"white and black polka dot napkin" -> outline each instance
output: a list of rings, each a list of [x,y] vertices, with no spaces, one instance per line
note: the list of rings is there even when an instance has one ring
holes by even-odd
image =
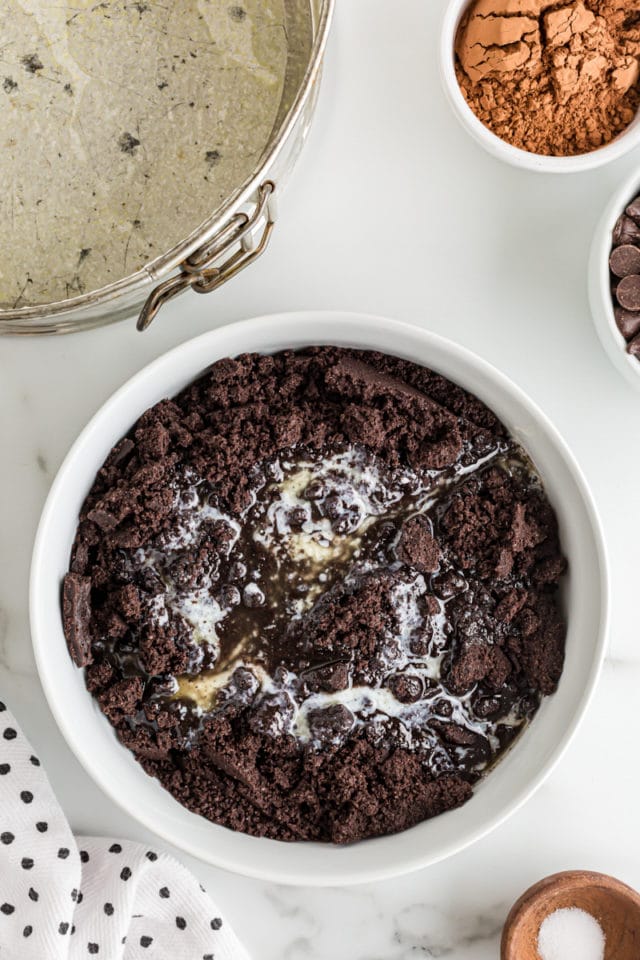
[[[74,837],[40,763],[6,706],[0,702],[0,960],[79,960],[96,956],[97,960],[248,960],[247,954],[202,887],[185,867],[169,856],[132,842],[90,837]]]

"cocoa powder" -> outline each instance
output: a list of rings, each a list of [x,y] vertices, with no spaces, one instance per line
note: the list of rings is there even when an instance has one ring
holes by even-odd
[[[516,147],[541,155],[569,156],[590,152],[607,144],[631,124],[640,103],[640,0],[574,0],[564,3],[553,0],[475,0],[462,18],[456,41],[456,71],[460,87],[471,109],[492,132]]]

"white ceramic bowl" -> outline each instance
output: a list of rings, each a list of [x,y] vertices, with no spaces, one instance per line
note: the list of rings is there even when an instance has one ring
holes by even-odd
[[[588,283],[589,297],[594,323],[603,346],[609,357],[619,371],[631,384],[640,390],[640,361],[627,352],[627,344],[615,321],[614,305],[610,287],[609,259],[612,248],[612,233],[618,219],[632,200],[640,193],[640,175],[637,171],[618,188],[606,208],[594,234],[589,261]]]
[[[470,135],[492,156],[511,165],[533,171],[549,173],[574,173],[597,168],[621,157],[640,144],[640,112],[629,127],[607,145],[589,153],[568,157],[553,157],[531,153],[511,145],[490,131],[479,119],[468,105],[457,80],[455,69],[455,42],[459,24],[465,11],[473,0],[450,0],[445,10],[441,31],[440,48],[440,73],[445,92],[457,118]]]
[[[42,685],[61,731],[85,769],[117,804],[167,841],[208,862],[241,873],[283,883],[314,885],[341,885],[399,875],[448,857],[489,832],[520,806],[544,780],[565,749],[582,716],[596,682],[604,652],[608,602],[606,557],[599,523],[588,489],[570,452],[549,421],[521,391],[495,369],[461,347],[419,328],[379,318],[337,313],[295,313],[255,319],[223,327],[181,345],[152,363],[129,381],[97,413],[74,444],[57,475],[46,503],[35,543],[31,580],[31,621],[34,648]],[[60,591],[81,505],[106,454],[145,409],[161,399],[175,394],[215,359],[248,351],[268,352],[320,343],[378,349],[431,367],[474,392],[495,411],[535,460],[559,517],[562,543],[571,564],[565,593],[568,622],[566,665],[557,694],[545,700],[529,729],[475,792],[469,804],[396,835],[373,839],[342,848],[312,843],[286,843],[250,837],[213,824],[187,811],[137,764],[120,742],[86,690],[81,672],[72,663],[66,648],[60,613]]]

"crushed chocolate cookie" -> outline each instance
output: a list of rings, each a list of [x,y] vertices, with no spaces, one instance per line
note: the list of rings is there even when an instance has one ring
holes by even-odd
[[[92,662],[90,629],[91,613],[91,578],[70,571],[65,577],[63,585],[62,611],[64,630],[71,655],[77,666],[82,667]]]
[[[87,686],[125,746],[185,807],[233,829],[283,840],[309,839],[339,843],[395,832],[468,801],[476,781],[492,767],[558,684],[563,666],[565,628],[556,597],[564,568],[555,516],[528,456],[480,401],[432,371],[379,353],[319,347],[267,356],[252,354],[219,361],[178,395],[147,410],[106,459],[83,506],[63,595],[63,621],[71,655],[86,671]]]

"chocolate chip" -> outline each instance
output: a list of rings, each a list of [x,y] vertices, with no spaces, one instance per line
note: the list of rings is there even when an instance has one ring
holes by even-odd
[[[624,244],[614,249],[611,254],[609,262],[612,273],[619,278],[623,278],[635,274],[640,274],[640,249],[634,245],[630,244]]]
[[[640,226],[634,220],[627,216],[622,215],[617,222],[614,228],[613,235],[613,241],[615,247],[623,244],[636,243],[640,243]]]
[[[625,213],[630,218],[635,222],[640,225],[640,197],[638,197],[627,207]]]
[[[640,312],[633,312],[626,310],[619,306],[615,306],[614,311],[617,326],[625,339],[629,341],[635,337],[640,331]]]
[[[640,359],[640,335],[638,335],[630,342],[627,348],[628,353],[633,356]]]
[[[630,311],[640,311],[640,276],[635,275],[623,278],[617,288],[617,298],[621,306]]]
[[[66,638],[72,658],[78,667],[84,667],[92,662],[90,629],[91,611],[91,581],[89,577],[74,573],[67,573],[64,579],[63,586],[63,625]]]

